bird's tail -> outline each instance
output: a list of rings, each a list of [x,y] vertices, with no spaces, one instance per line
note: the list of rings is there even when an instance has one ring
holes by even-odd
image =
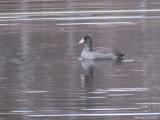
[[[122,54],[119,56],[120,61],[121,60],[124,60],[124,56],[126,55]]]

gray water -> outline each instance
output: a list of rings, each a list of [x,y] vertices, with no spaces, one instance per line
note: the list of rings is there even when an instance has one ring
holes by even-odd
[[[159,0],[154,0],[150,1],[146,0],[111,0],[113,1],[105,0],[53,0],[12,0],[1,0],[0,3],[0,119],[20,120],[24,119],[29,120],[98,120],[105,120],[109,119],[116,120],[160,120],[160,76],[160,17]],[[83,61],[79,60],[83,45],[77,45],[82,36],[89,33],[94,37],[96,46],[116,48],[122,51],[125,55],[125,60],[121,62],[109,61]]]

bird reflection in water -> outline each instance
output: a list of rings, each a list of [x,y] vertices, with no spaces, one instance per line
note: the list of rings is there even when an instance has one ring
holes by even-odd
[[[81,64],[84,70],[84,74],[83,79],[86,81],[84,82],[90,81],[94,79],[94,69],[99,66],[101,66],[112,67],[110,65],[114,64],[118,64],[121,63],[121,60],[108,60],[110,61],[106,60],[83,60],[82,59]]]

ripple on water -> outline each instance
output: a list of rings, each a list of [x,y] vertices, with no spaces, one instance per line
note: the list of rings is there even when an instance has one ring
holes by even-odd
[[[31,94],[38,93],[45,93],[49,91],[22,91],[20,92],[29,93],[33,93]]]
[[[15,110],[10,112],[17,113],[30,113],[35,111],[29,110]]]
[[[111,88],[106,90],[102,89],[98,89],[98,91],[117,91],[115,92],[122,91],[148,91],[148,88]]]
[[[43,14],[41,15],[50,14],[72,14],[76,13],[74,14],[81,13],[105,13],[110,12],[108,13],[112,12],[115,13],[115,12],[119,13],[120,12],[134,12],[132,13],[137,12],[160,12],[160,9],[148,9],[144,10],[146,9],[141,10],[135,9],[131,9],[133,10],[101,10],[97,11],[99,10],[95,11],[94,10],[92,11],[58,11],[54,12],[56,11],[52,12],[53,11],[49,12],[27,12],[15,13],[17,12],[13,13],[1,13],[0,15],[36,15]]]
[[[109,94],[111,95],[107,95],[111,97],[112,95],[112,97],[115,96],[115,97],[122,96],[132,96],[136,94]]]
[[[131,110],[142,109],[140,108],[97,108],[95,109],[81,109],[81,110],[94,111],[112,111],[125,110]]]
[[[70,117],[77,116],[77,117],[80,116],[78,117],[83,116],[128,116],[143,115],[160,115],[160,113],[155,113],[157,112],[153,113],[110,113],[98,114],[94,113],[96,114],[52,114],[48,115],[44,114],[45,115],[41,114],[31,115],[27,115],[25,116],[32,117],[59,117],[57,116],[62,117],[68,117],[72,116]]]
[[[71,26],[76,25],[113,25],[117,24],[126,25],[132,25],[137,23],[129,22],[98,22],[94,23],[90,22],[91,23],[86,23],[82,22],[84,23],[65,23],[55,24],[58,25],[69,26],[73,25]]]
[[[73,20],[97,20],[101,19],[101,20],[116,19],[145,19],[143,18],[147,19],[160,18],[160,16],[106,16],[104,17],[97,16],[93,17],[53,17],[47,18],[49,17],[34,18],[21,18],[15,19],[17,18],[7,19],[1,19],[0,21],[35,21],[50,20],[62,21],[64,20],[68,21]]]

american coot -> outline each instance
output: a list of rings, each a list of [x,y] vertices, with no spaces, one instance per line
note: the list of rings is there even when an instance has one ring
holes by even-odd
[[[84,59],[99,60],[123,60],[124,54],[118,50],[113,49],[109,48],[98,47],[96,48],[92,47],[94,46],[94,42],[92,37],[89,33],[88,35],[85,35],[81,40],[79,43],[79,44],[84,43],[85,45],[85,47],[81,54],[81,58]]]

